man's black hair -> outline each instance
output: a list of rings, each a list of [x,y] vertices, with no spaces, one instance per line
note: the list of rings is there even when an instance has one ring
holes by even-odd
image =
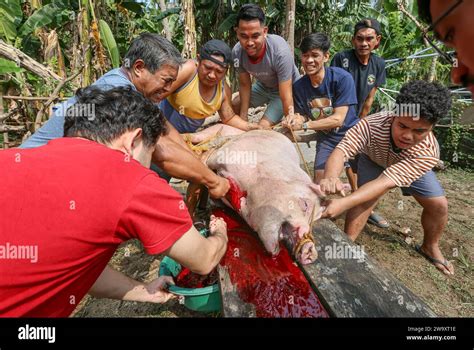
[[[319,32],[317,33],[310,34],[303,39],[300,45],[300,49],[303,54],[314,49],[320,50],[324,53],[328,52],[330,48],[331,43],[329,37],[324,33]]]
[[[126,132],[139,128],[142,128],[142,136],[145,146],[152,147],[158,140],[159,136],[167,134],[167,130],[164,117],[157,105],[153,103],[131,87],[117,87],[104,91],[94,85],[83,89],[79,89],[76,93],[77,102],[66,111],[64,127],[64,137],[81,137],[104,144],[110,143]]]
[[[419,17],[425,22],[429,24],[433,23],[432,22],[432,17],[430,11],[430,0],[418,0],[418,9]]]
[[[146,68],[153,74],[156,70],[161,68],[164,65],[169,65],[174,67],[178,67],[185,62],[180,53],[174,46],[172,43],[165,38],[157,34],[151,33],[143,33],[132,41],[129,49],[124,58],[124,67],[128,69],[132,67],[135,62],[139,59],[143,60]]]
[[[246,21],[259,20],[259,21],[263,26],[265,22],[265,15],[263,11],[258,5],[254,4],[244,4],[240,9],[237,16],[236,22],[236,26],[238,26],[240,21],[241,20]]]
[[[419,105],[420,118],[422,118],[434,125],[439,119],[448,115],[451,107],[451,96],[449,90],[442,85],[436,82],[429,82],[421,80],[415,80],[407,83],[403,85],[396,99],[396,105]]]

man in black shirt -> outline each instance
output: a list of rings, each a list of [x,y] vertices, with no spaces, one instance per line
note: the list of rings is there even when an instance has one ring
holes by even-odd
[[[354,35],[352,39],[353,49],[348,50],[337,53],[333,58],[331,62],[331,66],[341,67],[350,73],[354,79],[358,104],[356,108],[359,118],[365,118],[369,113],[375,97],[376,91],[379,86],[384,85],[386,80],[385,63],[384,59],[372,52],[380,46],[381,36],[381,28],[379,22],[374,19],[369,18],[359,21],[354,28]],[[346,172],[353,190],[357,189],[357,182],[356,175],[353,173],[357,171],[357,159],[351,162],[351,168],[346,168]],[[388,222],[373,211],[368,220],[368,222],[383,228],[389,227]]]
[[[352,41],[353,49],[340,52],[335,55],[332,60],[331,65],[342,68],[349,72],[353,77],[355,83],[358,102],[358,114],[360,118],[366,117],[369,113],[378,87],[384,85],[386,80],[385,65],[385,60],[371,51],[377,49],[380,44],[381,36],[381,31],[379,22],[374,19],[363,19],[355,25]]]

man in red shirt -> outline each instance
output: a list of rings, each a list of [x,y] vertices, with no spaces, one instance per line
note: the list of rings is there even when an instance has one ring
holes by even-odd
[[[106,266],[119,244],[133,238],[139,238],[148,254],[165,254],[196,273],[207,274],[215,267],[225,252],[227,241],[225,222],[212,218],[210,238],[203,238],[194,227],[181,196],[149,169],[154,149],[159,137],[167,132],[164,119],[158,107],[131,88],[122,87],[104,91],[91,87],[78,92],[78,102],[67,111],[64,128],[65,137],[56,139],[41,147],[30,149],[10,149],[0,153],[0,167],[3,173],[0,190],[7,206],[3,207],[0,225],[0,316],[51,317],[69,316],[87,292],[94,296],[161,303],[173,296],[162,289],[171,279],[160,278],[148,284],[140,283]]]

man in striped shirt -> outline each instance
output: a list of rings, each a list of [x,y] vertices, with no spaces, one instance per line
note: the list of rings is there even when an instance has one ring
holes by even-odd
[[[432,169],[439,161],[439,147],[432,130],[438,119],[449,112],[451,101],[449,91],[439,84],[422,81],[414,81],[404,85],[397,98],[394,110],[371,115],[361,121],[349,130],[328,159],[325,169],[324,178],[320,183],[322,191],[326,193],[342,193],[342,183],[338,177],[344,168],[344,162],[358,154],[360,155],[358,167],[358,190],[343,198],[328,201],[323,217],[336,217],[347,210],[345,231],[351,239],[355,240],[362,230],[372,210],[380,197],[394,187],[400,187],[404,195],[412,195],[423,207],[421,221],[424,231],[423,244],[416,249],[445,274],[454,274],[453,266],[444,257],[439,248],[439,241],[447,221],[447,201],[443,190]]]

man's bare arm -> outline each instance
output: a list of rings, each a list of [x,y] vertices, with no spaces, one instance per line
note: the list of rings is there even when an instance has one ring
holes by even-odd
[[[361,119],[366,117],[370,111],[374,100],[377,89],[377,87],[374,87],[370,92],[367,98],[364,103],[359,116]]]
[[[228,180],[217,175],[197,158],[194,154],[172,140],[168,137],[161,137],[157,145],[153,154],[153,162],[170,175],[174,177],[196,183],[205,185],[209,190],[211,197],[216,198],[220,198],[224,197],[230,187]]]
[[[251,78],[249,73],[244,72],[239,74],[239,85],[240,107],[240,117],[244,120],[248,120],[248,110],[250,106],[251,88]]]
[[[326,209],[321,216],[324,218],[334,218],[348,210],[362,204],[379,198],[392,188],[396,187],[396,184],[390,179],[383,174],[381,174],[378,178],[365,184],[349,195],[343,198],[335,199],[331,200],[326,203]]]
[[[349,107],[347,106],[342,106],[334,109],[334,114],[326,118],[321,118],[317,120],[311,121],[307,123],[309,129],[316,130],[330,130],[334,128],[338,128],[343,126]]]
[[[145,302],[163,303],[174,297],[173,295],[165,290],[167,284],[174,284],[174,283],[171,277],[160,277],[149,283],[144,283],[137,281],[114,269],[107,265],[104,270],[89,291],[89,294],[97,298],[106,298],[122,300]]]
[[[197,230],[193,227],[187,232],[164,253],[193,272],[204,275],[209,274],[217,265],[225,253],[227,246],[227,228],[225,222],[220,218],[215,218],[211,215],[210,234],[208,238],[201,236]]]
[[[289,115],[294,114],[293,98],[292,89],[292,79],[289,80],[284,82],[279,83],[279,94],[282,101],[283,110],[284,116],[288,116]]]
[[[225,85],[225,95],[221,107],[218,112],[222,122],[227,125],[246,131],[256,129],[260,129],[259,124],[251,123],[242,119],[239,115],[235,114],[232,108],[231,101],[231,94],[232,96],[231,90],[227,83]]]

